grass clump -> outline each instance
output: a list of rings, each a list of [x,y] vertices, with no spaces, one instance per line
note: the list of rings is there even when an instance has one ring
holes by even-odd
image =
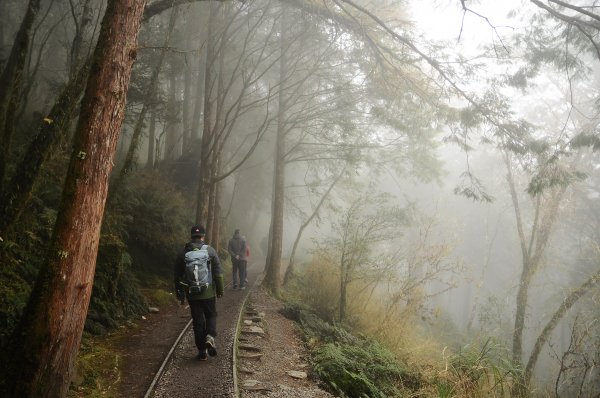
[[[499,397],[510,396],[510,391],[516,381],[522,380],[522,368],[514,363],[510,358],[510,352],[503,346],[490,338],[482,344],[476,344],[468,345],[458,352],[448,357],[446,371],[442,373],[442,377],[437,380],[438,391],[440,397],[460,397],[464,396],[473,397]]]
[[[419,389],[421,384],[421,376],[412,372],[381,344],[364,336],[356,336],[342,327],[331,324],[321,319],[305,307],[294,305],[288,305],[284,310],[285,315],[299,322],[303,331],[311,353],[311,360],[316,373],[334,393],[343,397],[399,397],[406,396]]]

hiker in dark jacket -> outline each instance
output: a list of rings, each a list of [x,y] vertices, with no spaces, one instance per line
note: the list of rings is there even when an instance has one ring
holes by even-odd
[[[238,286],[238,275],[239,277],[239,283],[240,289],[245,289],[246,273],[246,241],[241,237],[240,230],[236,229],[233,236],[229,241],[228,246],[228,251],[232,260],[232,267],[233,287],[235,290]]]
[[[191,230],[191,241],[186,244],[184,249],[177,257],[174,268],[175,285],[177,297],[181,302],[187,297],[192,317],[195,342],[199,352],[198,359],[207,361],[208,355],[217,356],[215,341],[217,335],[216,326],[217,313],[216,308],[216,297],[222,297],[224,289],[223,277],[220,260],[214,248],[204,243],[205,229],[201,226],[194,226]],[[204,246],[208,253],[209,263],[208,274],[209,285],[202,292],[195,292],[186,285],[186,265],[185,258],[186,253],[195,250],[201,250]]]

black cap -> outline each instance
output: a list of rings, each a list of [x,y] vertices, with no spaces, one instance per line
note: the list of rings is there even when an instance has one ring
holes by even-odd
[[[204,227],[200,225],[196,225],[191,228],[191,237],[201,237],[205,236],[205,229]]]

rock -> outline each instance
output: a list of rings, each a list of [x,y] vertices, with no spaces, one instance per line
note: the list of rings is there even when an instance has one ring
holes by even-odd
[[[259,347],[248,344],[240,344],[239,343],[238,348],[243,350],[250,351],[259,352],[263,350]]]
[[[244,388],[250,387],[254,387],[261,383],[257,380],[254,380],[250,379],[248,380],[244,380],[243,385]]]
[[[262,353],[258,353],[252,354],[243,353],[238,356],[239,358],[248,359],[261,359],[262,355],[263,355]]]
[[[251,320],[244,320],[243,323],[248,326],[253,324],[253,321]]]
[[[265,333],[263,329],[257,326],[251,326],[248,328],[246,328],[241,331],[242,333],[251,334],[264,335],[264,333]]]
[[[246,368],[241,368],[238,370],[242,373],[248,374],[252,374],[257,373],[254,370]]]
[[[286,373],[293,378],[298,379],[306,379],[307,377],[307,373],[303,371],[297,371],[293,370],[291,371],[287,371]]]
[[[260,386],[255,386],[253,387],[243,387],[243,389],[248,391],[263,392],[269,392],[273,391],[269,388]]]
[[[149,307],[148,310],[149,313],[157,313],[159,312],[159,308],[155,307]]]

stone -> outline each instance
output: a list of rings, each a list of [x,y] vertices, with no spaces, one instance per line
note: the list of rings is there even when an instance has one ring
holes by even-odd
[[[251,320],[245,320],[243,321],[244,325],[249,326],[253,324],[253,321]]]
[[[254,387],[261,383],[257,380],[247,379],[249,380],[244,380],[243,385],[243,387]]]
[[[307,377],[307,373],[303,371],[298,371],[293,370],[285,372],[291,377],[297,379],[306,379]]]
[[[242,333],[251,334],[264,335],[264,333],[265,333],[263,329],[257,326],[251,326],[247,328],[246,328],[241,331]]]
[[[159,308],[155,307],[149,307],[148,310],[150,313],[157,313],[159,312]]]
[[[261,353],[253,353],[255,354],[249,353],[242,353],[238,355],[239,358],[246,359],[261,359],[261,358],[263,354]]]
[[[239,369],[241,373],[249,374],[253,374],[256,373],[254,370],[246,368],[241,368]]]
[[[259,347],[248,344],[240,344],[239,343],[238,348],[243,350],[250,351],[259,352],[263,350]]]

